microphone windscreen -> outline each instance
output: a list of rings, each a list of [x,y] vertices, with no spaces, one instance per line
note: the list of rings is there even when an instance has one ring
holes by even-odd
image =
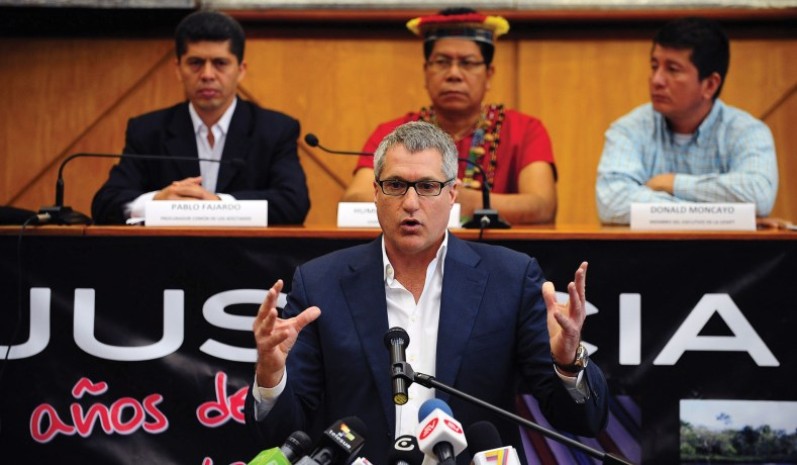
[[[317,147],[319,143],[319,140],[316,135],[312,133],[307,133],[309,134],[306,134],[304,139],[306,143],[312,147]]]
[[[291,433],[281,448],[286,457],[293,463],[303,456],[310,452],[313,444],[309,435],[302,431],[296,431]]]
[[[319,440],[317,441],[315,450],[312,454],[312,459],[322,463],[322,465],[339,464],[348,463],[355,458],[364,445],[366,437],[366,427],[362,420],[355,416],[350,416],[337,421],[324,430]]]
[[[430,414],[436,409],[440,409],[441,410],[448,415],[453,417],[453,413],[451,409],[445,401],[435,398],[425,401],[420,407],[418,413],[418,418],[419,422],[423,421]]]
[[[342,419],[341,422],[346,424],[350,429],[354,431],[358,434],[364,439],[366,438],[367,434],[367,430],[366,426],[362,420],[358,417],[354,416],[350,416]]]
[[[497,428],[490,421],[481,421],[473,423],[465,432],[465,436],[468,444],[468,449],[472,456],[480,452],[501,448],[504,446]]]
[[[280,448],[274,448],[262,451],[250,461],[247,465],[291,465],[292,462],[286,457]]]
[[[392,327],[386,332],[383,340],[387,348],[391,348],[392,341],[398,339],[404,341],[404,345],[407,346],[409,345],[409,341],[410,339],[408,333],[403,328],[399,327]]]

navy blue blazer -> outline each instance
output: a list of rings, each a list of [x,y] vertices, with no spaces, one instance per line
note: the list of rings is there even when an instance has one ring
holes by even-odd
[[[279,446],[292,431],[303,430],[318,439],[320,431],[342,417],[357,415],[368,426],[367,439],[361,455],[376,464],[386,464],[395,432],[395,407],[392,401],[389,354],[383,341],[388,325],[380,238],[370,243],[334,252],[297,267],[284,313],[291,317],[312,304],[321,307],[320,319],[303,329],[287,360],[287,388],[264,420],[254,421],[252,394],[248,395],[245,408],[246,418],[262,448]],[[511,412],[518,392],[532,393],[539,401],[546,417],[553,425],[577,434],[593,436],[605,426],[608,410],[608,390],[602,371],[592,362],[586,374],[591,397],[582,406],[575,403],[553,370],[546,319],[547,311],[540,291],[544,278],[536,259],[507,248],[465,241],[449,235],[442,290],[435,377],[439,381]],[[450,404],[455,417],[466,429],[476,421],[487,420],[496,425],[504,443],[513,445],[524,456],[517,426],[483,409],[439,391],[435,395]],[[457,458],[461,465],[470,461],[467,452]]]
[[[244,163],[237,165],[223,162],[220,166],[216,191],[229,194],[240,200],[268,200],[268,224],[303,224],[310,205],[306,179],[297,154],[297,141],[300,129],[298,121],[284,114],[261,108],[255,104],[239,98],[231,120],[221,160],[241,159]],[[199,162],[123,159],[110,170],[109,178],[95,195],[92,204],[92,217],[97,224],[125,224],[123,207],[143,193],[160,190],[174,181],[200,175]],[[123,153],[191,157],[198,157],[196,138],[186,101],[177,105],[129,119]]]

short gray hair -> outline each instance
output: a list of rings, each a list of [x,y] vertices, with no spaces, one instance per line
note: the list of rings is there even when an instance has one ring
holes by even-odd
[[[401,145],[412,154],[429,149],[437,150],[442,156],[442,171],[447,180],[456,177],[458,169],[458,152],[452,137],[433,124],[421,121],[406,123],[396,128],[381,141],[374,155],[374,166],[375,178],[379,180],[384,164],[384,159],[387,151],[397,145]]]

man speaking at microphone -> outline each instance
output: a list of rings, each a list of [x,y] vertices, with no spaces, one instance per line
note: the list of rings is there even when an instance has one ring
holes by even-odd
[[[451,137],[434,125],[424,122],[410,122],[398,127],[383,140],[375,152],[373,194],[382,235],[372,242],[334,252],[297,267],[282,318],[277,315],[276,302],[283,285],[281,279],[269,290],[252,327],[257,347],[256,378],[246,401],[246,420],[264,444],[278,444],[294,430],[308,430],[345,416],[356,415],[369,427],[369,437],[361,454],[376,464],[385,463],[394,437],[415,432],[420,404],[436,395],[450,405],[456,419],[466,427],[482,419],[495,424],[504,440],[522,452],[518,427],[487,410],[413,383],[408,390],[409,402],[399,407],[393,403],[389,353],[382,338],[391,326],[405,328],[412,342],[406,347],[406,358],[415,371],[434,376],[439,381],[511,412],[517,392],[532,393],[539,401],[548,420],[558,427],[580,435],[594,435],[605,426],[608,411],[606,382],[598,366],[589,362],[581,344],[581,331],[586,315],[585,285],[587,264],[582,263],[568,287],[569,303],[557,303],[553,284],[545,281],[536,259],[506,248],[461,240],[446,231],[450,211],[457,198],[460,181],[456,179],[458,153]],[[468,457],[463,452],[457,463],[467,463]]]
[[[286,115],[262,108],[255,104],[238,98],[236,92],[246,73],[244,57],[245,36],[241,25],[228,15],[213,11],[199,11],[184,17],[175,31],[176,73],[184,88],[188,101],[131,119],[128,123],[124,154],[163,155],[165,160],[124,159],[111,169],[109,179],[94,196],[91,215],[97,224],[124,224],[129,218],[144,218],[147,200],[268,200],[268,224],[302,224],[309,209],[309,199],[305,176],[297,156],[298,121]],[[168,160],[169,156],[208,159],[217,161],[186,161]]]

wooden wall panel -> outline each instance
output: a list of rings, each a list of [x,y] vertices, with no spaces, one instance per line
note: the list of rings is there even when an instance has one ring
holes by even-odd
[[[726,86],[722,92],[723,99],[730,104],[736,105],[757,117],[764,119],[772,131],[778,156],[779,174],[779,184],[778,195],[771,216],[797,221],[797,158],[797,135],[794,130],[797,114],[797,40],[734,40],[731,49],[731,63]]]
[[[778,155],[779,175],[779,184],[778,195],[771,216],[775,218],[779,218],[797,222],[797,137],[795,129],[795,121],[797,121],[797,96],[793,96],[778,110],[771,115],[766,121],[773,133],[775,140]]]
[[[425,97],[416,44],[398,41],[317,40],[255,40],[248,51],[249,73],[244,87],[262,105],[283,111],[299,119],[302,126],[302,137],[309,132],[316,134],[324,146],[335,149],[354,151],[360,150],[367,136],[378,122],[400,115],[409,107],[421,105]],[[337,203],[350,178],[357,157],[333,155],[303,145],[300,156],[309,180],[312,207],[306,224],[335,224]]]
[[[146,73],[141,82],[127,89],[126,93],[114,103],[113,107],[80,139],[68,153],[92,152],[109,153],[121,153],[124,146],[125,131],[128,119],[134,116],[171,105],[181,100],[184,96],[181,84],[177,81],[170,43],[159,58],[153,62],[141,60],[129,73]],[[99,159],[84,158],[70,162],[64,175],[66,188],[65,201],[79,211],[89,214],[93,195],[107,178],[109,170],[116,161]]]
[[[0,68],[8,80],[8,85],[0,87],[0,96],[12,110],[3,118],[0,163],[4,177],[0,191],[0,202],[34,210],[53,203],[57,167],[66,155],[80,151],[105,152],[121,152],[127,111],[115,112],[132,88],[143,79],[149,83],[151,69],[162,63],[171,46],[169,42],[141,40],[22,40],[4,39]],[[89,212],[84,198],[90,199],[99,184],[93,182],[95,170],[83,167],[80,160],[66,168],[67,203],[84,212]],[[153,94],[153,98],[139,99],[134,105],[134,112],[150,108],[161,95]],[[108,169],[102,169],[103,178]],[[80,176],[70,177],[79,172]]]
[[[546,126],[551,136],[559,175],[557,186],[558,200],[557,222],[569,224],[598,224],[594,191],[595,175],[603,143],[603,133],[611,122],[645,100],[647,95],[645,86],[648,64],[645,56],[649,47],[647,41],[529,41],[521,44],[518,71],[521,82],[520,110],[540,118]]]
[[[174,73],[170,40],[102,39],[0,40],[4,53],[0,60],[8,85],[0,88],[0,95],[13,111],[0,121],[0,202],[34,210],[53,201],[56,168],[65,155],[82,151],[118,153],[122,149],[127,118],[172,104],[184,98]],[[597,224],[593,183],[606,127],[614,120],[647,100],[648,40],[530,39],[500,42],[496,58],[497,72],[488,99],[541,118],[550,132],[559,170],[559,223]],[[421,46],[416,40],[349,38],[253,38],[247,46],[248,74],[242,85],[242,94],[262,105],[288,113],[302,121],[302,135],[313,131],[327,147],[357,151],[377,124],[429,103],[423,84]],[[726,101],[759,116],[773,106],[797,82],[797,40],[734,40],[732,51],[732,68],[723,96]],[[330,155],[301,145],[300,158],[309,178],[312,206],[307,225],[335,224],[336,204],[350,177],[356,158]],[[766,118],[775,135],[781,171],[780,191],[774,215],[797,220],[797,188],[788,181],[797,177],[797,165],[791,156],[797,148],[797,135],[792,128],[797,116],[797,101],[791,96]],[[106,177],[110,161],[77,160],[66,169],[66,204],[88,213],[93,194]]]

